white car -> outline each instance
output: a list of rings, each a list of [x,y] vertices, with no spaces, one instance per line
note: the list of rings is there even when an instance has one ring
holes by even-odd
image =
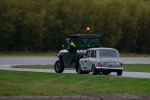
[[[101,72],[105,75],[107,75],[111,73],[112,72],[117,72],[117,75],[122,75],[123,68],[121,60],[119,56],[119,54],[118,50],[117,50],[113,48],[90,48],[92,49],[88,49],[85,56],[79,60],[79,65],[77,69],[77,71],[79,74],[92,72],[93,75],[95,75],[99,72]]]

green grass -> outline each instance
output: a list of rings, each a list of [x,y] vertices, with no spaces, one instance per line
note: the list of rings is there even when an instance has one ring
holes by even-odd
[[[54,69],[54,65],[20,65],[18,66],[13,67],[16,68],[27,68],[40,69]],[[64,69],[71,70],[75,70],[75,68],[66,68]]]
[[[48,73],[28,72],[5,71],[4,71],[0,71],[0,96],[9,96],[14,95],[18,96],[25,95],[60,95],[64,94],[81,93],[91,93],[96,92],[109,93],[150,93],[150,79],[134,78],[127,78],[115,76],[106,76],[94,75],[90,75],[68,74],[64,74]]]
[[[138,72],[150,72],[150,64],[123,64],[124,71]],[[31,66],[27,65],[20,65],[22,66],[17,66],[14,68],[29,68],[42,69],[54,69],[54,65],[29,65]],[[74,68],[64,68],[67,69],[76,70]]]
[[[150,64],[125,64],[123,65],[124,71],[138,72],[150,72]]]
[[[54,65],[20,65],[18,66],[13,67],[16,68],[27,68],[40,69],[54,69]]]

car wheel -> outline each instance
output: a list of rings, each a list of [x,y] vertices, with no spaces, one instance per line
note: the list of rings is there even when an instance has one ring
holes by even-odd
[[[108,75],[112,72],[108,71],[103,71],[101,72],[105,75]]]
[[[57,60],[55,64],[54,69],[56,73],[62,73],[64,71],[64,67],[61,61]]]
[[[83,72],[81,68],[81,67],[80,63],[78,67],[76,67],[76,72],[79,74],[83,74]]]
[[[118,71],[117,74],[119,76],[123,75],[122,74],[122,71]]]
[[[96,65],[92,65],[91,71],[93,75],[97,75],[98,72],[95,66]]]

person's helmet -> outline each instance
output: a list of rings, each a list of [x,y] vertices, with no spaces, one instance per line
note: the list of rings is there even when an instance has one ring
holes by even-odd
[[[70,38],[67,38],[66,41],[68,43],[70,43]]]

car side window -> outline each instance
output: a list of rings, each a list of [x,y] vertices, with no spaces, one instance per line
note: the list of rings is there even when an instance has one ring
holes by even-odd
[[[95,52],[95,58],[96,56],[96,50]]]
[[[91,53],[91,57],[95,58],[96,56],[96,51],[94,49]]]
[[[86,53],[86,57],[91,57],[91,51],[89,49]]]

